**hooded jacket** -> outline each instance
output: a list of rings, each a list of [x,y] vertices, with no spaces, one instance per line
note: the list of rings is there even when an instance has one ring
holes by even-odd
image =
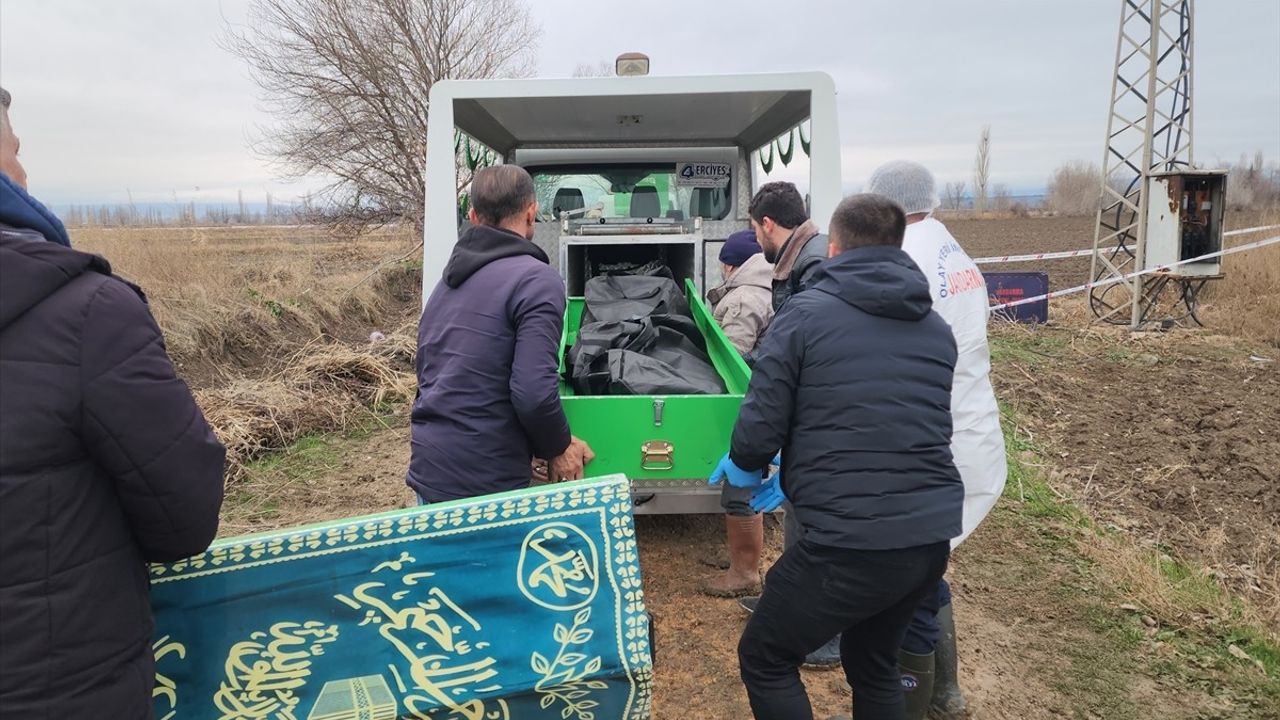
[[[532,456],[550,459],[563,453],[572,440],[559,397],[559,352],[566,302],[564,284],[540,248],[519,235],[499,228],[477,225],[461,234],[439,283],[426,302],[419,327],[417,360],[418,392],[412,412],[412,448],[407,483],[428,503],[512,490],[530,484]]]
[[[807,291],[791,298],[775,318],[761,346],[732,437],[731,458],[746,471],[762,469],[780,448],[783,460],[781,482],[808,541],[827,546],[869,550],[915,547],[949,540],[960,534],[964,491],[950,452],[951,424],[950,395],[957,348],[949,327],[932,309],[927,280],[900,248],[876,246],[847,251],[818,268]]]
[[[757,348],[773,315],[771,282],[774,269],[761,252],[749,258],[720,285],[707,292],[707,298],[713,305],[712,310],[714,318],[739,353],[745,355]]]
[[[1000,497],[1006,481],[1007,463],[999,409],[990,379],[990,358],[987,333],[989,306],[985,282],[979,269],[942,223],[931,217],[907,226],[903,247],[928,278],[934,310],[951,326],[957,345],[958,354],[951,403],[953,426],[952,449],[956,465],[965,486],[964,533],[952,542],[957,545],[976,529]]]
[[[65,246],[24,225],[34,209],[0,177],[0,445],[0,717],[47,718],[59,717],[150,718],[154,675],[146,562],[172,561],[204,551],[215,535],[222,496],[224,451],[167,356],[161,334],[137,289],[112,276],[106,260]]]

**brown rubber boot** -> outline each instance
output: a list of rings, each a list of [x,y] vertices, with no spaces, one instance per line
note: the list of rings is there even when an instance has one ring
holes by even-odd
[[[749,516],[726,516],[727,544],[729,552],[730,566],[724,573],[702,583],[701,592],[716,597],[736,597],[759,594],[761,587],[759,568],[763,549],[763,517],[760,513]]]

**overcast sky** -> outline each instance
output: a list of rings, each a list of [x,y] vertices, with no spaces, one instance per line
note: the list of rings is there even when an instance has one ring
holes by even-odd
[[[1073,159],[1100,161],[1120,0],[927,0],[923,2],[777,1],[739,0],[734,2],[539,0],[529,3],[543,30],[538,53],[540,75],[568,76],[579,62],[595,63],[635,49],[651,55],[654,75],[823,69],[834,78],[838,91],[845,187],[859,187],[879,162],[903,156],[923,161],[943,180],[968,179],[980,126],[992,125],[992,180],[1023,192],[1040,189],[1054,167]],[[271,166],[248,149],[258,127],[267,121],[245,68],[214,43],[225,20],[243,20],[249,0],[0,0],[0,82],[15,95],[13,115],[33,193],[51,203],[124,201],[129,190],[137,201],[234,200],[237,189],[256,201],[269,189],[279,197],[298,193],[301,186],[282,184]],[[1275,0],[1217,0],[1197,4],[1195,47],[1196,160],[1206,165],[1262,150],[1270,161],[1280,160],[1280,3]]]

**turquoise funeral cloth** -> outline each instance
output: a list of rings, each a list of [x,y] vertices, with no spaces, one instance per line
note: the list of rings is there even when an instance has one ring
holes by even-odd
[[[158,720],[391,720],[401,718],[452,720],[633,720],[649,717],[652,666],[629,488],[626,478],[617,475],[429,506],[220,542],[198,557],[151,568],[156,667],[155,709]]]

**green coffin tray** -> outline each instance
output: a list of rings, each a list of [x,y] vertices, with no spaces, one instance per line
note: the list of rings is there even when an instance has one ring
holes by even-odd
[[[577,396],[567,382],[560,383],[562,403],[573,433],[587,442],[597,455],[589,467],[592,472],[624,474],[633,480],[701,480],[708,477],[727,448],[740,405],[750,380],[750,370],[714,320],[691,281],[686,281],[685,292],[694,320],[706,341],[709,356],[729,391],[724,395],[614,396]],[[564,350],[576,342],[583,309],[583,298],[571,297],[568,304],[561,350],[561,373],[564,377]],[[667,443],[671,450],[669,457],[654,451],[663,449],[662,443]]]
[[[151,568],[156,667],[155,712],[158,720],[375,720],[405,718],[464,720],[638,720],[649,717],[652,667],[628,481],[620,475],[416,508],[219,542],[200,556]]]

